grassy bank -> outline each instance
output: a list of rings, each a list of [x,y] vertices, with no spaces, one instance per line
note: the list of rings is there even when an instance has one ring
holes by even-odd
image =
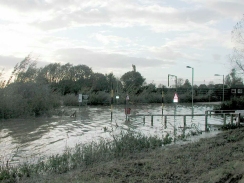
[[[135,153],[130,153],[125,156],[108,161],[100,162],[95,162],[85,168],[78,168],[63,174],[50,174],[46,176],[36,176],[33,178],[24,179],[20,182],[48,182],[52,183],[65,182],[101,182],[105,183],[112,182],[185,182],[195,183],[198,182],[205,183],[222,183],[226,182],[239,183],[244,182],[244,128],[237,128],[239,129],[230,130],[220,133],[216,136],[211,138],[204,138],[197,142],[184,145],[171,145],[163,148],[149,149],[148,150]]]
[[[103,141],[83,146],[78,146],[73,151],[67,150],[64,154],[51,157],[45,162],[40,162],[35,165],[24,165],[15,169],[11,168],[7,169],[2,166],[1,175],[3,178],[3,170],[10,176],[1,182],[46,182],[50,183],[69,182],[101,182],[105,183],[110,182],[190,182],[194,183],[199,182],[213,183],[236,182],[244,182],[244,128],[238,128],[222,132],[213,137],[200,139],[198,142],[190,143],[183,145],[169,145],[161,148],[162,143],[171,143],[173,139],[160,139],[156,137],[146,137],[140,134],[126,133],[122,134],[118,137],[114,137],[113,142]]]
[[[163,139],[156,137],[147,137],[139,133],[137,133],[130,131],[122,132],[118,135],[112,135],[113,139],[112,141],[107,140],[103,139],[97,142],[93,142],[89,144],[82,144],[78,145],[73,149],[68,149],[62,154],[58,154],[50,157],[45,160],[39,159],[36,164],[31,164],[27,163],[20,165],[16,167],[10,166],[8,162],[2,162],[2,165],[0,167],[0,181],[5,182],[18,182],[23,179],[27,178],[30,179],[34,179],[35,177],[53,174],[62,174],[67,172],[78,168],[84,170],[89,167],[97,163],[101,163],[108,162],[115,159],[120,159],[134,153],[138,153],[147,149],[154,149],[160,147],[164,144],[173,142],[171,137],[167,136]]]

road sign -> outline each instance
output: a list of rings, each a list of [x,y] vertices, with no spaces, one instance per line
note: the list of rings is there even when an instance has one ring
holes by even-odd
[[[79,94],[78,102],[79,101],[81,104],[82,100],[82,94]]]
[[[178,97],[176,93],[175,94],[173,100],[174,103],[178,103]]]

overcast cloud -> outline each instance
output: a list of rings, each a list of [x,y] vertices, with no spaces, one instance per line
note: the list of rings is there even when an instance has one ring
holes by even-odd
[[[232,53],[231,31],[236,23],[243,17],[244,9],[244,1],[240,0],[166,0],[89,0],[85,1],[69,0],[0,0],[0,27],[1,31],[0,38],[0,67],[9,69],[29,54],[38,59],[42,65],[54,62],[78,64],[84,64],[93,68],[94,72],[108,73],[113,72],[119,77],[126,72],[132,70],[131,64],[136,65],[137,69],[149,82],[162,83],[167,84],[167,74],[174,74],[184,79],[190,79],[191,75],[190,69],[186,69],[186,64],[195,68],[195,79],[197,84],[210,81],[221,82],[214,77],[215,73],[228,75],[230,68],[228,62],[228,55]]]

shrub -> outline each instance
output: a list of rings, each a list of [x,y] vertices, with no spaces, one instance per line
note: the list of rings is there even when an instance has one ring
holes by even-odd
[[[94,93],[90,93],[89,98],[89,103],[93,105],[109,105],[110,103],[110,93],[107,93],[103,91],[101,91]]]
[[[45,114],[49,114],[51,110],[60,106],[60,101],[58,95],[52,92],[48,86],[49,85],[42,85],[35,83],[30,83],[32,82],[28,83],[14,83],[7,86],[7,87],[0,90],[2,98],[1,100],[0,109],[0,118],[4,118],[6,119],[10,118],[14,118],[26,116],[33,116],[33,115],[37,116]]]
[[[244,103],[244,97],[242,96],[240,97],[235,97],[233,98],[229,101],[222,102],[220,106],[215,107],[215,110],[237,110],[241,109],[239,110],[243,109]]]
[[[63,96],[62,97],[63,105],[68,106],[78,106],[79,104],[78,100],[78,96],[74,94],[67,94]]]

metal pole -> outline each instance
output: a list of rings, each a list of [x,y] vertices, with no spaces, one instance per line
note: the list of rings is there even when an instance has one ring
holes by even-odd
[[[169,78],[170,74],[168,74],[168,88],[169,86]]]
[[[162,85],[162,118],[163,116],[163,111],[164,99],[164,90],[163,92],[164,87]]]
[[[113,113],[113,88],[111,91],[111,121],[112,123]]]
[[[192,68],[192,114],[193,112],[193,90],[194,82],[193,84],[194,78],[194,68]]]
[[[190,66],[186,66],[186,68],[192,68],[192,118],[193,116],[194,111],[193,104],[193,93],[194,79],[194,68]]]
[[[111,121],[112,123],[113,113],[113,100],[114,96],[113,85],[112,76],[111,78]]]
[[[205,132],[209,131],[208,130],[208,113],[209,112],[205,111]]]
[[[126,100],[126,104],[125,108],[126,120],[127,122],[127,98]]]
[[[223,76],[223,103],[224,101],[224,74]]]
[[[175,76],[176,80],[175,79],[176,89],[176,94],[177,92],[177,76]]]

